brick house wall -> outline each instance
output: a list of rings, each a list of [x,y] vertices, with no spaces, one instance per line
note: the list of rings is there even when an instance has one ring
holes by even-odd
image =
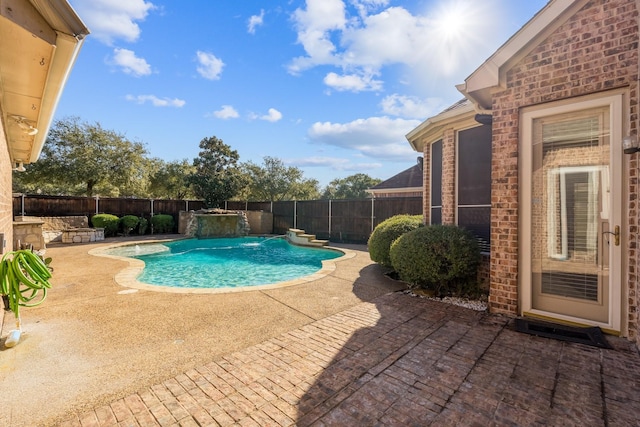
[[[426,225],[431,223],[431,168],[432,170],[431,161],[431,150],[429,144],[424,144],[423,151],[423,191],[422,195],[423,199],[423,221]]]
[[[442,147],[442,224],[455,224],[456,222],[456,133],[454,129],[446,129],[443,134],[442,139],[443,146]]]
[[[0,119],[0,233],[4,233],[4,240],[6,246],[2,247],[3,243],[0,239],[0,254],[12,250],[13,234],[12,199],[12,166],[10,162],[9,151],[2,121]]]
[[[595,0],[588,3],[507,72],[505,79],[505,90],[493,94],[492,106],[493,124],[491,262],[490,260],[491,288],[489,302],[492,313],[518,314],[518,185],[518,152],[520,108],[620,88],[628,89],[630,115],[627,119],[632,134],[637,134],[638,106],[638,13],[635,2],[624,0]],[[628,326],[630,337],[637,339],[639,330],[637,310],[636,284],[638,213],[636,204],[638,197],[637,178],[638,154],[625,157],[629,170],[629,179],[625,183],[628,216],[626,249],[628,270],[622,276],[627,278]]]

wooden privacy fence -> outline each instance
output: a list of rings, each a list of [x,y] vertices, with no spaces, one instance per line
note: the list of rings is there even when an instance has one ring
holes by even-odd
[[[339,242],[365,243],[375,226],[389,217],[399,214],[422,215],[422,197],[399,197],[395,198],[359,199],[259,202],[231,201],[225,202],[223,208],[230,210],[242,210],[273,212],[273,234],[285,234],[289,228],[298,228],[315,235],[319,238]],[[98,213],[107,213],[119,216],[135,215],[147,218],[157,214],[168,214],[173,216],[177,227],[179,212],[202,209],[205,205],[201,200],[169,200],[60,196],[27,195],[18,194],[13,197],[13,216],[66,216],[83,215],[89,218]]]

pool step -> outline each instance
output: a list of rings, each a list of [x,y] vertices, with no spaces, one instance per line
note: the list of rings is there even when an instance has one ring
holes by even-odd
[[[314,246],[319,247],[328,245],[329,242],[326,240],[322,240],[316,239],[316,236],[311,234],[306,234],[304,230],[291,228],[286,233],[287,240],[292,243],[303,246]]]

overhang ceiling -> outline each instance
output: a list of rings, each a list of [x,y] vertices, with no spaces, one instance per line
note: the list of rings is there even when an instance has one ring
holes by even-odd
[[[88,34],[88,30],[66,0],[0,0],[0,110],[12,162],[30,163],[36,161],[41,151],[59,99],[84,37]]]

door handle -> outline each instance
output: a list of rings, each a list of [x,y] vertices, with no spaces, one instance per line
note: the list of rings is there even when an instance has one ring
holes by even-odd
[[[605,234],[610,234],[614,236],[614,244],[615,246],[619,246],[620,244],[620,226],[616,225],[613,232],[609,231],[606,231],[602,233]]]

